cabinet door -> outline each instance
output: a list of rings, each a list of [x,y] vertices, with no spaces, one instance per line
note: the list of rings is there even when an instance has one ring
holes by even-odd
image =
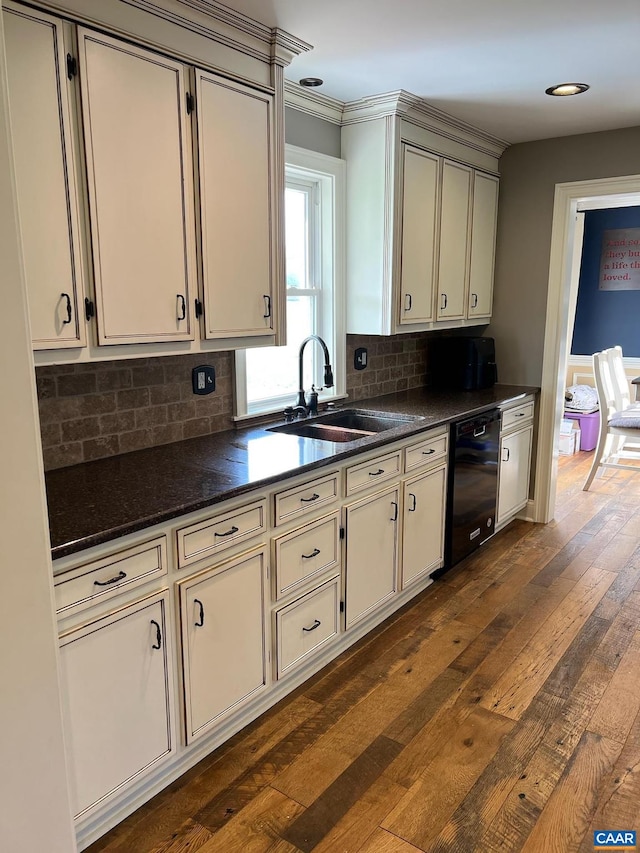
[[[206,338],[226,336],[256,336],[274,333],[274,304],[272,286],[272,231],[275,221],[273,207],[274,197],[271,130],[273,105],[271,96],[233,83],[205,72],[197,71],[198,154],[201,222],[201,249],[204,289]]]
[[[501,443],[501,456],[499,478],[497,522],[499,524],[524,506],[528,499],[528,495],[533,427],[529,427],[502,438]]]
[[[189,300],[194,240],[191,212],[193,205],[186,126],[185,90],[182,65],[171,60],[93,32],[79,29],[80,71],[88,179],[99,341],[100,345],[192,339]]]
[[[434,320],[434,285],[436,250],[438,183],[440,157],[406,147],[404,156],[402,235],[400,323],[410,323]]]
[[[490,317],[492,312],[492,303],[498,196],[498,179],[475,171],[472,213],[468,314],[469,318],[478,317]]]
[[[444,160],[442,183],[438,288],[438,300],[437,319],[462,319],[465,315],[466,300],[465,296],[468,276],[468,244],[472,170],[465,166]]]
[[[266,557],[263,551],[235,560],[179,583],[181,613],[186,721],[188,742],[212,728],[220,717],[254,695],[266,685],[264,599]]]
[[[402,584],[403,588],[419,577],[442,566],[444,554],[444,515],[446,499],[446,465],[436,469],[404,483],[404,504],[402,566]]]
[[[348,628],[393,595],[397,589],[398,519],[399,489],[396,487],[377,494],[346,507],[346,627]]]
[[[85,344],[85,326],[80,312],[83,298],[83,269],[80,249],[78,205],[70,123],[70,113],[61,20],[35,11],[3,4],[3,14],[16,179],[30,319],[34,349],[44,349],[79,346]]]
[[[80,816],[107,796],[152,768],[162,759],[174,751],[171,721],[169,656],[166,644],[166,616],[167,594],[131,606],[62,637],[60,647],[60,671],[66,746],[74,814]]]

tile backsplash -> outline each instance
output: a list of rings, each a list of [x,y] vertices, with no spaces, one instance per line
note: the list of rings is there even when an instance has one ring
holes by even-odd
[[[52,469],[233,428],[233,352],[171,356],[36,368],[38,397],[45,470]],[[392,337],[347,335],[347,392],[351,401],[424,385],[426,368],[426,335],[410,334]],[[191,379],[192,368],[202,363],[212,364],[216,371],[216,391],[206,396],[193,395]],[[354,350],[361,345],[368,349],[368,367],[361,372],[353,368]]]

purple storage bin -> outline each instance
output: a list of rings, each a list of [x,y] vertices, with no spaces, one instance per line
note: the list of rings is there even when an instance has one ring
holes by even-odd
[[[588,414],[582,414],[575,412],[565,411],[564,418],[578,421],[581,429],[580,451],[589,451],[594,450],[597,444],[600,424],[600,413],[596,412]]]

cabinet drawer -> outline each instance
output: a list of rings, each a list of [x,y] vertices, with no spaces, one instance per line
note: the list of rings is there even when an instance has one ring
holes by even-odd
[[[281,677],[302,663],[311,655],[316,652],[338,634],[339,626],[339,578],[335,578],[292,604],[276,612],[277,653],[277,676]]]
[[[339,475],[336,471],[327,476],[299,486],[277,493],[275,497],[274,524],[277,526],[294,519],[336,502],[339,494]]]
[[[420,442],[405,449],[405,471],[411,471],[427,465],[436,460],[446,456],[448,448],[448,433],[445,432],[438,435],[431,435]]]
[[[347,495],[366,489],[393,478],[399,476],[401,469],[401,450],[348,468],[346,476],[346,491]]]
[[[318,520],[295,530],[274,540],[275,560],[275,598],[279,599],[307,583],[320,574],[339,566],[339,516],[337,512],[332,515]]]
[[[240,542],[258,535],[266,530],[266,499],[216,516],[199,523],[177,530],[178,564],[181,569]]]
[[[135,588],[155,577],[159,577],[167,573],[167,560],[166,537],[162,536],[152,540],[74,569],[55,578],[54,585],[57,615],[65,616],[118,594],[124,589]]]
[[[522,405],[508,409],[502,411],[502,431],[506,430],[516,425],[522,425],[528,423],[533,419],[534,411],[534,402],[530,401]]]

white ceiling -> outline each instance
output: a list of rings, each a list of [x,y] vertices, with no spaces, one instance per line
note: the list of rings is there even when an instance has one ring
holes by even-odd
[[[296,58],[285,74],[292,81],[307,76],[321,77],[326,83],[317,91],[343,101],[404,88],[432,105],[510,143],[640,125],[640,0],[225,0],[226,5],[267,25],[280,27],[315,46],[313,50]],[[566,81],[589,83],[592,88],[586,94],[565,98],[549,97],[543,92],[549,86]]]

